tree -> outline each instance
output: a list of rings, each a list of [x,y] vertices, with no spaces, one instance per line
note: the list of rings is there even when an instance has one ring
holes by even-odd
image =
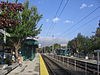
[[[62,46],[60,44],[56,43],[52,46],[54,46],[54,49],[60,48]]]
[[[84,55],[88,55],[87,54],[92,52],[93,50],[93,45],[94,45],[92,40],[88,37],[86,37],[82,35],[79,33],[76,38],[75,38],[68,42],[68,48],[72,48],[70,49],[74,52],[72,53],[84,53]]]
[[[44,50],[44,52],[50,53],[51,51],[51,47],[47,46],[43,48]]]
[[[16,16],[15,16],[17,12],[22,11],[24,8],[22,4],[10,3],[9,4],[7,0],[7,2],[0,1],[0,11],[1,9],[0,14],[0,28],[5,28],[14,27],[19,24],[19,22],[16,18]],[[13,17],[15,18],[12,18],[12,13],[14,16]]]
[[[72,40],[68,42],[67,48],[69,48],[71,50],[72,54],[77,53],[77,41],[75,39],[77,38],[72,39]]]
[[[21,12],[16,12],[16,17],[13,12],[10,16],[10,17],[15,19],[19,20],[20,24],[14,28],[11,28],[7,29],[7,32],[11,34],[11,37],[9,41],[11,45],[15,48],[16,57],[18,57],[18,51],[21,47],[22,43],[22,41],[28,37],[32,36],[33,37],[37,36],[40,32],[41,30],[41,25],[38,29],[37,26],[37,25],[39,21],[42,17],[42,15],[38,13],[37,8],[34,6],[32,6],[29,10],[29,1],[26,1],[24,4],[24,10]]]
[[[93,41],[93,50],[99,50],[100,48],[100,37],[95,37],[93,38],[90,39]]]

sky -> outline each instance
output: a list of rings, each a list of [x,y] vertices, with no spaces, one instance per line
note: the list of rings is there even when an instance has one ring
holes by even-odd
[[[94,10],[98,7],[100,6],[100,0],[68,0],[70,1],[66,0],[29,0],[30,2],[30,7],[32,6],[36,6],[38,8],[38,12],[43,15],[43,16],[39,22],[38,24],[38,28],[41,24],[43,24],[41,33],[38,35],[40,43],[45,43],[45,45],[56,43],[56,42],[61,43],[67,43],[69,39],[70,40],[77,36],[78,33],[80,33],[86,36],[91,36],[95,34],[91,32],[95,32],[97,27],[98,27],[98,23],[100,19],[100,8],[99,8],[95,11]],[[19,3],[21,3],[25,2],[25,0],[19,0]],[[65,8],[64,7],[67,1],[68,1],[68,2]],[[62,3],[61,7],[60,8],[61,1]],[[57,11],[59,7],[59,11],[57,13]],[[63,12],[62,10],[63,8],[64,8]],[[90,12],[94,11],[93,13]],[[8,0],[10,1],[12,0]],[[60,12],[62,11],[62,13]]]

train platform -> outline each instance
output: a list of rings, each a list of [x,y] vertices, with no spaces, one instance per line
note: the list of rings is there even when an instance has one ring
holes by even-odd
[[[90,75],[96,75],[97,73],[97,67],[95,59],[94,61],[91,60],[81,59],[74,57],[60,56],[54,55],[56,56],[45,54],[39,54],[37,53],[33,61],[27,60],[28,61],[23,61],[22,66],[19,66],[9,73],[8,75],[87,75],[85,74]],[[99,71],[98,73],[100,73]]]
[[[43,58],[40,54],[40,75],[49,75],[46,65],[44,62]]]
[[[36,56],[33,61],[27,60],[28,61],[23,61],[22,66],[19,66],[8,74],[6,75],[49,75],[48,71],[45,64],[43,59],[41,55],[40,54],[36,54]]]
[[[28,61],[23,61],[22,66],[19,66],[8,74],[9,75],[39,75],[39,67],[40,67],[39,63],[40,65],[39,60],[39,54],[36,54],[36,56],[33,61],[27,60]]]

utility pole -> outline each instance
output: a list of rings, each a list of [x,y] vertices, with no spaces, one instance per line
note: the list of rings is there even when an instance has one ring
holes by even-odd
[[[53,40],[52,51],[54,54],[53,50],[54,52],[54,35],[52,35]]]
[[[97,53],[97,75],[99,75],[99,67],[100,69],[99,64],[99,57],[100,53],[99,55],[100,51],[100,50],[95,50],[93,51]]]

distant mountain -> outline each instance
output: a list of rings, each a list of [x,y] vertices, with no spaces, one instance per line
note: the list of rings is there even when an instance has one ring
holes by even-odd
[[[69,39],[57,38],[45,37],[39,37],[38,39],[39,43],[43,46],[41,47],[45,46],[49,46],[55,43],[63,44],[67,44],[68,40]]]

